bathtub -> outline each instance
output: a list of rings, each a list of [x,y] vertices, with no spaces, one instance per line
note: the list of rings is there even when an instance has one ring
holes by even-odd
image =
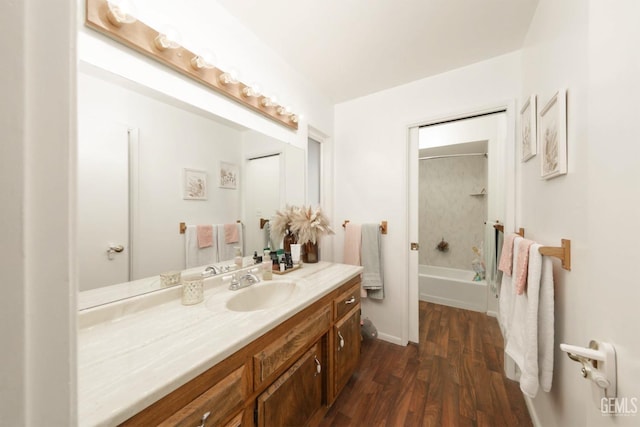
[[[426,265],[419,265],[419,299],[424,301],[481,312],[487,312],[487,284],[485,280],[477,282],[472,280],[475,275],[475,271],[449,268]]]

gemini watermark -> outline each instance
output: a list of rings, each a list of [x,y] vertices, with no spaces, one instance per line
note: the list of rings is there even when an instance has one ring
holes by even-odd
[[[636,416],[638,412],[638,397],[623,397],[611,398],[603,397],[600,402],[601,415],[606,416]]]

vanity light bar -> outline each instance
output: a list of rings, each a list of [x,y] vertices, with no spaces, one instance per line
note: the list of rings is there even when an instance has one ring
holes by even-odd
[[[231,74],[215,67],[199,66],[191,61],[200,56],[180,46],[174,47],[163,43],[165,34],[161,34],[156,30],[137,20],[130,22],[120,22],[114,19],[112,8],[107,0],[87,0],[85,25],[161,63],[222,94],[244,106],[278,123],[294,130],[298,129],[299,116],[289,111],[284,107],[272,102],[266,96],[257,94],[253,89],[241,82],[228,79]],[[247,96],[254,93],[259,96]]]

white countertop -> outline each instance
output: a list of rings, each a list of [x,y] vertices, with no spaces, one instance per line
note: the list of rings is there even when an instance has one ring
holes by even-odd
[[[79,315],[78,352],[78,413],[80,426],[111,426],[119,424],[205,371],[360,273],[363,267],[323,262],[306,264],[299,270],[280,276],[274,275],[274,279],[297,280],[300,291],[284,304],[269,309],[247,312],[233,312],[224,307],[228,299],[245,290],[228,291],[228,283],[221,283],[220,276],[205,279],[205,301],[193,306],[182,306],[180,286],[81,311]]]

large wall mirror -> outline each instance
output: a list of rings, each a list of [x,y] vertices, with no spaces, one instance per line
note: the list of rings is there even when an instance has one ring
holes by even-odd
[[[78,231],[79,309],[85,308],[160,289],[159,273],[185,269],[185,235],[180,233],[179,224],[231,224],[240,221],[242,233],[241,244],[245,256],[264,247],[268,235],[260,226],[261,218],[269,218],[285,203],[305,203],[305,154],[304,150],[216,116],[85,63],[80,63],[78,77]],[[232,182],[221,182],[221,170],[233,173]],[[203,186],[192,194],[187,190],[191,181]],[[221,258],[220,263],[231,261]]]

